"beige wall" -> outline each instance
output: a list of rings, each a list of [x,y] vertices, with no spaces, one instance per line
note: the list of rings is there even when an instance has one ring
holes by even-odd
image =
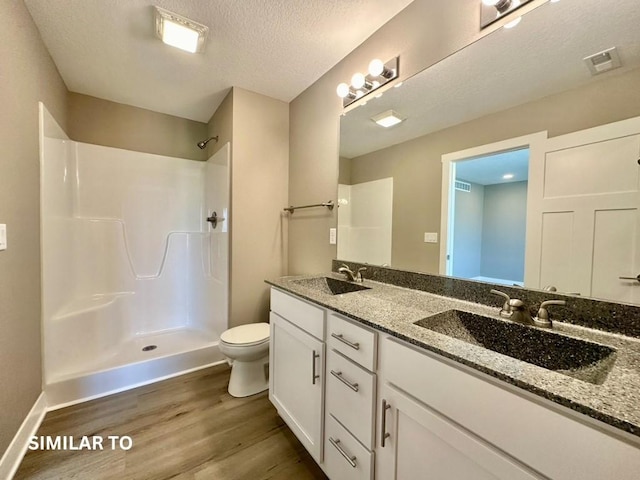
[[[38,101],[43,101],[62,127],[66,127],[66,88],[39,36],[38,32],[22,1],[0,0],[0,103],[2,110],[0,117],[0,142],[2,149],[0,156],[0,222],[8,226],[8,249],[0,253],[0,458],[41,392],[40,273]]]
[[[392,254],[392,265],[397,268],[434,273],[438,272],[439,244],[427,244],[422,241],[424,232],[440,232],[441,184],[441,155],[540,131],[548,130],[550,136],[555,136],[640,115],[640,68],[629,73],[604,79],[591,85],[529,103],[371,153],[351,160],[351,178],[353,184],[394,176],[394,190]]]
[[[335,89],[338,83],[348,80],[355,71],[364,71],[372,58],[387,59],[400,55],[400,77],[404,80],[499,27],[499,23],[479,33],[478,0],[437,1],[429,0],[415,0],[297,98],[290,105],[290,169],[289,199],[292,204],[316,203],[337,198],[339,123],[339,115],[342,111],[340,99],[336,96]],[[336,211],[315,210],[301,216],[296,213],[289,226],[289,270],[290,274],[315,273],[330,269],[330,260],[336,256],[336,247],[328,243],[328,229],[336,226]],[[523,8],[523,12],[539,6],[545,0],[535,0]]]
[[[218,136],[218,141],[212,141],[207,144],[206,153],[207,159],[213,155],[223,146],[228,142],[232,142],[233,132],[233,89],[231,89],[209,121],[207,127],[208,134],[205,136],[209,138],[214,136]]]
[[[69,120],[67,134],[74,140],[82,142],[142,152],[196,160],[206,160],[206,152],[197,147],[196,143],[207,138],[207,124],[101,99],[94,97],[71,92],[68,97]]]
[[[288,137],[289,127],[289,112],[287,103],[234,87],[233,92],[233,130],[231,204],[231,276],[230,327],[247,323],[268,321],[269,301],[269,289],[263,280],[281,276],[287,273],[286,240],[286,217],[283,213],[283,208],[288,205],[288,171],[289,149]]]

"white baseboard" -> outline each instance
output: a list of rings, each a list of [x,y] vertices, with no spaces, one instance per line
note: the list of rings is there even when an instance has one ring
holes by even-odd
[[[30,438],[35,435],[46,414],[47,408],[45,393],[43,391],[34,404],[31,410],[23,422],[11,443],[0,460],[0,479],[7,480],[11,480],[15,474],[27,450]]]

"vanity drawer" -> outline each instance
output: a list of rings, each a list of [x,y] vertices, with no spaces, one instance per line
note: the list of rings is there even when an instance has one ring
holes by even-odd
[[[330,313],[328,317],[328,328],[327,337],[329,347],[339,352],[371,371],[375,371],[376,365],[377,343],[377,334],[372,331],[334,314]]]
[[[334,417],[327,415],[325,434],[325,471],[331,480],[368,480],[373,479],[373,453],[364,448],[343,426],[338,423]]]
[[[376,376],[334,351],[329,351],[327,358],[326,375],[326,411],[336,418],[364,445],[369,449],[373,449],[374,433],[374,420]]]
[[[324,340],[324,332],[325,310],[300,299],[294,297],[272,287],[271,292],[271,302],[270,309],[277,314],[320,340]]]

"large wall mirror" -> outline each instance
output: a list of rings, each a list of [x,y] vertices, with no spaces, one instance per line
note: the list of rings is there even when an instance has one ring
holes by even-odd
[[[563,0],[547,3],[525,15],[515,28],[498,30],[342,116],[341,123],[338,229],[338,258],[410,270],[563,292],[639,305],[640,298],[640,186],[640,9],[636,0]],[[391,109],[405,120],[389,129],[377,125],[372,118]]]

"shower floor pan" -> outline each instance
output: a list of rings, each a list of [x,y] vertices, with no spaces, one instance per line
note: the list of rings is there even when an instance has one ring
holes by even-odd
[[[135,337],[121,344],[117,353],[105,359],[84,363],[82,370],[54,375],[47,382],[45,389],[49,411],[126,390],[222,362],[224,358],[219,350],[217,341],[211,341],[201,332],[185,328],[162,333]]]

